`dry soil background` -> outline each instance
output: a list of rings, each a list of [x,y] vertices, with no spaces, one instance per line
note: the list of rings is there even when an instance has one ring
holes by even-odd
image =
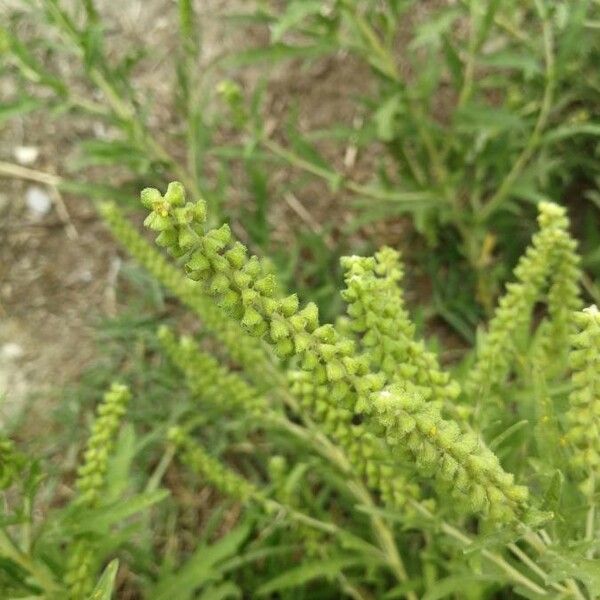
[[[103,317],[116,312],[116,294],[123,255],[111,239],[86,197],[58,194],[51,187],[25,178],[0,176],[0,395],[4,396],[0,410],[0,419],[17,415],[30,397],[42,398],[68,382],[74,382],[98,357],[94,338],[94,325]],[[365,70],[344,56],[320,60],[306,69],[270,66],[246,69],[236,75],[247,90],[256,84],[260,74],[268,73],[270,83],[265,111],[275,131],[292,103],[299,106],[299,126],[309,128],[324,126],[334,118],[351,124],[358,116],[353,96],[364,90]],[[104,0],[98,3],[106,26],[110,51],[116,55],[126,47],[150,43],[153,49],[136,74],[136,84],[152,90],[156,105],[155,127],[168,130],[174,80],[171,58],[176,47],[176,3],[166,0]],[[0,131],[0,160],[47,174],[61,175],[67,172],[79,139],[107,135],[101,124],[82,118],[37,113],[9,121]],[[249,5],[239,0],[201,0],[196,3],[203,25],[203,48],[205,61],[229,49],[266,43],[269,33],[261,28],[237,30],[225,25],[220,16]],[[300,207],[285,201],[275,204],[270,217],[275,226],[275,238],[284,239],[300,220],[309,228],[320,222],[319,211],[332,213],[334,200],[319,183],[304,189]],[[69,81],[80,81],[79,63],[67,61],[53,65]],[[23,26],[22,35],[52,35],[33,20]],[[19,4],[18,0],[0,2],[0,21]],[[9,78],[0,76],[0,97],[10,97],[12,83]],[[272,175],[275,182],[289,176],[283,171]],[[343,155],[331,157],[344,169]],[[361,157],[351,167],[360,170]]]

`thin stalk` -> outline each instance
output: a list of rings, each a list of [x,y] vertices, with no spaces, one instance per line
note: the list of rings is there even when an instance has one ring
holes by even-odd
[[[92,81],[104,94],[109,104],[118,118],[128,124],[131,129],[133,139],[137,142],[158,161],[166,163],[176,176],[194,196],[199,197],[200,195],[195,179],[175,161],[159,142],[144,128],[141,122],[137,117],[135,109],[129,104],[123,101],[115,88],[97,68],[91,68],[90,77]]]
[[[523,586],[531,591],[543,596],[548,596],[548,591],[519,571],[509,563],[500,555],[483,548],[481,555],[500,568],[508,577],[513,582]],[[458,541],[467,547],[471,545],[473,541],[470,537],[443,520],[440,524],[441,530],[447,535]],[[435,521],[435,516],[426,508],[421,504],[412,500],[412,506],[423,516],[432,521]]]
[[[594,497],[595,493],[595,477],[593,472],[590,476],[591,481],[590,486],[591,490],[589,496],[589,508],[587,514],[586,521],[585,540],[592,543],[596,537],[595,525],[596,517],[596,510]],[[588,559],[594,559],[594,548],[591,544],[586,555]]]
[[[150,477],[145,487],[145,492],[152,492],[157,490],[166,471],[173,459],[176,453],[174,446],[168,446],[162,456]]]
[[[271,153],[283,159],[292,165],[325,180],[332,187],[342,186],[347,190],[357,195],[380,201],[389,202],[399,202],[398,196],[392,192],[388,192],[354,182],[343,178],[341,174],[332,172],[317,166],[305,160],[301,157],[269,139],[263,139],[262,143]],[[407,203],[422,202],[426,201],[430,195],[419,191],[414,192],[402,192],[402,200]]]
[[[294,153],[284,148],[275,142],[269,139],[263,139],[262,144],[275,155],[285,160],[291,164],[303,170],[327,181],[332,187],[338,182],[340,177],[328,170],[317,166]]]
[[[59,187],[63,181],[60,177],[52,174],[20,166],[16,164],[0,161],[0,176],[3,176],[31,181],[44,184],[53,187]]]
[[[539,114],[533,130],[524,148],[507,175],[496,192],[482,208],[477,216],[481,222],[485,222],[499,207],[526,166],[540,140],[548,120],[552,105],[556,80],[554,52],[553,48],[554,44],[552,26],[543,8],[538,7],[542,21],[545,63],[546,81]]]
[[[469,31],[468,49],[465,64],[463,83],[459,95],[457,106],[458,109],[462,108],[470,98],[472,93],[475,68],[475,61],[477,46],[476,25],[475,21],[474,0],[470,0],[469,5],[470,26]]]
[[[548,552],[548,546],[551,541],[545,532],[543,530],[539,535],[532,531],[527,531],[523,538],[538,554],[542,556]],[[578,600],[586,600],[574,579],[568,577],[565,581],[566,585],[572,596]]]
[[[195,189],[200,191],[198,166],[200,154],[198,144],[198,138],[196,128],[196,113],[199,109],[198,93],[199,85],[196,68],[198,63],[200,49],[199,28],[194,11],[193,4],[190,0],[179,0],[179,28],[180,32],[181,70],[183,80],[181,85],[186,123],[187,155],[188,172],[195,183]]]
[[[284,417],[274,417],[275,422],[294,435],[306,440],[312,441],[318,451],[343,472],[349,476],[352,472],[352,468],[342,451],[325,436],[317,430],[310,420],[304,419],[308,427],[313,427],[314,431],[309,431],[293,423]],[[382,518],[371,513],[371,523],[386,561],[400,582],[405,583],[409,581],[409,577],[400,554],[397,548],[393,534]],[[371,508],[375,508],[375,504],[369,492],[358,479],[350,479],[347,484],[350,491],[360,503]],[[417,596],[412,592],[407,592],[407,600],[417,600]],[[290,397],[291,408],[297,407],[294,399]]]
[[[194,196],[199,197],[200,193],[195,179],[171,157],[169,153],[154,138],[146,129],[137,115],[135,108],[131,103],[123,100],[118,92],[99,67],[92,66],[86,69],[91,82],[101,90],[114,114],[129,127],[131,132],[130,137],[142,147],[144,151],[155,159],[168,165],[175,177],[181,181]],[[58,24],[60,30],[74,46],[80,57],[85,57],[85,45],[82,40],[82,34],[68,14],[60,8],[57,0],[50,0],[47,5]],[[81,104],[81,100],[74,100],[75,104],[79,104],[83,108],[95,110],[97,108],[87,103]],[[95,18],[95,10],[91,4],[87,7],[88,18]]]
[[[513,542],[507,546],[513,554],[541,578],[544,583],[548,580],[548,575],[537,563],[515,544]],[[550,585],[556,590],[563,593],[568,593],[569,590],[565,587],[553,581]]]
[[[338,577],[339,582],[342,589],[346,594],[355,600],[370,600],[371,596],[364,593],[358,588],[350,582],[346,576],[341,573]]]
[[[400,76],[394,58],[380,41],[376,33],[366,20],[354,10],[355,6],[351,3],[346,3],[346,9],[358,27],[372,54],[378,57],[380,69],[384,74],[407,90],[406,97],[407,108],[428,155],[434,180],[442,187],[446,196],[445,183],[447,179],[447,172],[432,138],[424,124],[424,116],[421,110],[408,93],[408,88]]]
[[[401,582],[409,582],[409,577],[402,559],[398,551],[393,534],[383,519],[376,515],[372,515],[371,520],[381,547],[387,558],[387,562],[397,578]],[[365,506],[372,508],[376,508],[371,496],[364,486],[356,482],[349,482],[348,486],[358,500]],[[415,592],[407,590],[406,595],[407,600],[418,600]]]
[[[305,514],[297,510],[282,504],[273,499],[264,498],[260,496],[255,496],[256,500],[263,505],[265,509],[269,512],[279,511],[287,517],[296,522],[301,523],[310,527],[332,535],[339,535],[343,530],[334,524],[329,522],[325,522]]]
[[[4,555],[13,561],[31,575],[50,597],[57,593],[61,588],[55,580],[50,570],[44,565],[38,564],[27,555],[20,550],[15,543],[5,531],[0,530],[0,549]]]

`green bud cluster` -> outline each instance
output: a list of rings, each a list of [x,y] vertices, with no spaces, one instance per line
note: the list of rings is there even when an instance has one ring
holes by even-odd
[[[405,409],[401,410],[403,394],[398,407],[393,402],[388,410],[373,410],[372,405],[383,406],[381,399],[399,396],[384,387],[389,383],[385,373],[371,371],[368,359],[357,354],[355,343],[344,337],[331,325],[320,325],[316,306],[311,303],[301,309],[296,295],[279,298],[275,297],[276,282],[257,257],[248,257],[244,246],[233,240],[228,226],[204,232],[205,207],[203,202],[185,203],[182,186],[172,183],[164,197],[156,190],[143,190],[142,203],[151,210],[146,220],[147,226],[159,232],[157,242],[166,247],[173,256],[183,257],[189,278],[203,282],[208,293],[242,323],[251,334],[266,339],[284,357],[295,355],[303,371],[311,375],[319,388],[327,390],[327,402],[337,409],[349,409],[350,414],[371,413],[376,423],[385,428],[390,439],[403,440],[413,454],[421,449],[428,454],[433,449],[433,460],[445,461],[445,471],[474,478],[468,486],[463,477],[450,481],[451,488],[467,494],[472,507],[497,517],[513,518],[525,506],[526,489],[513,484],[511,476],[503,471],[494,455],[475,437],[475,444],[461,434],[458,425],[443,420],[433,404],[427,407],[422,395],[413,414]],[[396,417],[405,415],[423,422],[405,435]],[[445,435],[447,427],[459,430],[459,438],[439,441],[435,435],[437,423]],[[431,460],[422,457],[417,464],[430,470]],[[422,423],[428,423],[430,415],[434,422],[423,432]]]
[[[16,449],[13,441],[8,438],[0,438],[0,490],[4,490],[11,486],[21,472],[24,464],[25,457],[20,454]]]
[[[206,352],[202,351],[193,339],[188,336],[184,336],[177,340],[173,332],[167,326],[163,326],[159,329],[158,336],[162,346],[173,363],[184,373],[188,387],[195,396],[209,400],[225,408],[241,408],[251,417],[258,418],[265,415],[268,405],[264,396],[260,394],[240,376],[232,372]]]
[[[258,489],[252,484],[226,467],[218,460],[208,455],[201,446],[191,439],[189,435],[179,427],[172,427],[168,433],[168,440],[175,445],[181,461],[195,473],[201,475],[212,485],[224,494],[240,501],[245,501],[260,495]]]
[[[572,348],[569,355],[572,378],[573,389],[569,397],[569,408],[567,415],[569,429],[565,438],[574,448],[572,459],[575,467],[584,472],[592,479],[594,474],[600,469],[600,313],[595,305],[575,314],[575,323],[580,331],[572,336]]]
[[[173,256],[184,257],[187,275],[190,279],[203,282],[207,292],[254,336],[263,337],[274,346],[280,356],[285,357],[295,354],[302,357],[304,367],[310,370],[315,369],[321,357],[328,366],[330,380],[340,379],[344,370],[343,358],[353,361],[354,344],[349,341],[340,347],[333,326],[319,327],[317,306],[311,303],[301,310],[296,294],[281,298],[276,298],[276,280],[269,267],[255,256],[248,258],[245,246],[233,240],[228,225],[204,233],[205,203],[201,200],[195,203],[185,203],[181,184],[171,183],[163,199],[158,190],[147,189],[142,192],[142,204],[152,209],[145,222],[147,226],[159,232],[157,243],[165,247]]]
[[[121,384],[114,383],[106,393],[98,407],[97,412],[85,450],[83,464],[79,467],[76,485],[78,493],[74,503],[91,508],[97,504],[104,486],[109,457],[114,445],[115,438],[131,396],[128,387]],[[95,554],[92,546],[86,537],[76,539],[70,551],[65,577],[70,599],[81,600],[87,596],[93,587],[93,576],[95,569]]]
[[[355,422],[353,410],[331,401],[331,387],[328,383],[325,368],[319,365],[312,373],[304,371],[293,371],[290,375],[290,389],[300,403],[301,407],[322,429],[332,439],[342,448],[356,473],[365,478],[369,487],[379,493],[384,504],[396,508],[406,508],[411,500],[419,497],[419,487],[400,470],[388,448],[370,432],[365,424]]]
[[[95,554],[92,547],[87,539],[80,539],[75,541],[69,552],[67,567],[64,579],[68,590],[68,598],[71,600],[83,600],[89,597],[94,585],[94,581],[93,576],[96,566]]]
[[[454,421],[443,419],[437,407],[429,401],[430,390],[405,382],[394,384],[373,394],[358,408],[374,416],[387,443],[410,455],[421,473],[434,475],[439,482],[449,489],[471,511],[485,514],[496,520],[509,521],[519,517],[527,510],[528,488],[514,484],[514,476],[503,470],[496,455],[488,449],[480,438],[471,432],[464,433]]]
[[[276,281],[270,270],[256,257],[247,258],[245,247],[234,241],[227,226],[202,234],[199,225],[205,221],[204,202],[184,204],[182,187],[171,183],[164,199],[157,190],[143,190],[142,202],[153,210],[146,220],[147,226],[160,230],[157,242],[173,244],[167,247],[174,256],[185,256],[188,276],[195,280],[204,280],[207,291],[215,297],[217,302],[237,318],[252,335],[263,337],[274,346],[278,354],[284,357],[294,354],[300,358],[302,368],[317,385],[308,389],[306,380],[303,391],[296,386],[292,391],[300,398],[309,399],[305,404],[315,404],[315,412],[310,413],[324,423],[328,433],[350,453],[350,459],[368,475],[372,482],[381,481],[386,497],[406,498],[406,490],[398,482],[391,484],[387,465],[371,460],[376,443],[362,440],[362,428],[352,428],[354,398],[358,389],[364,393],[383,385],[384,375],[369,375],[369,365],[365,358],[355,356],[355,343],[341,336],[332,325],[319,325],[317,306],[311,303],[301,310],[296,294],[279,299],[275,297]],[[319,395],[328,408],[325,412],[318,406]],[[169,232],[165,239],[160,239],[164,232]]]
[[[270,377],[273,370],[273,362],[266,349],[259,341],[247,335],[240,326],[215,305],[213,301],[203,293],[201,286],[182,275],[179,270],[168,261],[158,252],[139,234],[114,203],[106,203],[100,206],[101,214],[115,237],[141,265],[194,312],[201,319],[204,326],[222,345],[234,361],[243,367],[255,382],[275,383]]]
[[[548,294],[549,332],[547,346],[549,354],[563,351],[568,349],[571,335],[576,332],[576,324],[573,318],[574,313],[580,311],[583,307],[580,291],[580,283],[582,275],[580,264],[581,260],[577,252],[577,243],[568,233],[569,224],[565,215],[553,249],[555,257],[554,266],[551,275],[552,280]]]
[[[426,350],[423,340],[415,340],[415,328],[405,307],[399,283],[403,276],[399,253],[387,247],[376,253],[374,257],[344,257],[341,262],[345,270],[346,289],[342,293],[344,300],[348,303],[347,312],[351,320],[351,328],[361,336],[361,343],[368,353],[372,367],[383,371],[388,377],[399,381],[406,380],[433,390],[432,401],[441,406],[446,405],[450,407],[460,393],[460,386],[445,372],[441,370],[436,355]]]
[[[573,254],[567,230],[568,222],[564,208],[550,202],[542,202],[539,206],[539,230],[534,236],[531,244],[521,258],[514,272],[517,281],[507,284],[507,291],[500,301],[483,342],[478,345],[476,362],[468,376],[465,388],[471,396],[480,396],[505,381],[509,374],[515,351],[515,335],[529,324],[536,301],[541,298],[547,279],[554,275],[558,276],[551,290],[552,311],[559,319],[555,335],[565,335],[560,330],[565,327],[564,323],[570,306],[578,304],[578,294],[573,288],[578,278],[576,261],[572,259]],[[568,306],[563,311],[561,293],[567,294],[565,301]]]
[[[244,103],[244,99],[243,92],[239,84],[231,80],[222,80],[217,86],[216,91],[221,98],[228,106],[232,120],[234,126],[240,128],[245,124],[248,119],[248,115]]]
[[[91,506],[96,503],[104,485],[109,456],[114,444],[116,434],[119,428],[128,403],[131,397],[128,387],[121,384],[114,383],[104,396],[103,400],[97,408],[97,415],[92,427],[91,434],[86,447],[83,464],[78,468],[76,485],[79,493],[77,502]]]

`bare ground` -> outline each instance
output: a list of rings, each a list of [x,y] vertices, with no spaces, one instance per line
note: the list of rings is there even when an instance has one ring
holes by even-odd
[[[0,419],[16,415],[33,392],[37,397],[76,379],[98,358],[92,334],[98,319],[116,311],[115,288],[118,283],[121,251],[116,247],[86,198],[74,196],[57,197],[45,186],[16,178],[5,178],[0,193],[0,393],[7,393],[0,411]],[[313,129],[341,120],[349,124],[360,118],[354,98],[367,79],[365,68],[342,56],[321,60],[306,68],[271,68],[266,110],[271,127],[277,132],[291,106],[298,108],[300,128]],[[113,2],[100,3],[112,52],[118,54],[123,48],[145,43],[155,49],[138,70],[134,84],[152,91],[155,106],[154,125],[160,129],[169,128],[174,75],[171,60],[176,44],[175,7],[165,0]],[[81,138],[106,134],[99,123],[79,118],[54,118],[38,113],[10,121],[0,132],[0,160],[16,163],[23,148],[33,148],[37,157],[26,166],[45,173],[68,173],[76,144]],[[284,244],[298,226],[316,228],[334,213],[340,228],[348,218],[344,197],[332,195],[323,185],[316,183],[303,187],[298,202],[284,201],[274,203],[270,218],[275,230],[274,238]],[[198,3],[204,28],[204,57],[207,61],[230,48],[266,42],[268,33],[260,28],[236,33],[224,26],[219,15],[244,5],[237,0],[204,0]],[[321,150],[342,170],[351,168],[354,178],[366,173],[371,160],[359,155],[352,162],[326,145]],[[40,215],[27,206],[26,197],[34,185],[49,193],[52,203],[49,212]],[[401,221],[371,233],[381,237],[383,243],[398,243],[405,232],[405,225]],[[238,79],[248,91],[255,85],[260,70],[247,68]],[[78,79],[78,64],[65,62],[54,66],[68,78]],[[295,176],[283,170],[273,173],[274,184]],[[0,93],[10,93],[11,81],[0,78]],[[25,25],[25,33],[36,28],[32,25]],[[230,190],[230,196],[235,202],[236,190]]]

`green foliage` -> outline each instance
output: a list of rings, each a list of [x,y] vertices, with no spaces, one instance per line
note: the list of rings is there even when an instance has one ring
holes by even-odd
[[[330,278],[346,245],[337,223],[295,222],[292,245],[275,240],[267,215],[274,198],[298,192],[320,178],[329,190],[328,199],[353,197],[352,207],[344,202],[349,232],[369,223],[408,213],[430,250],[452,246],[444,258],[451,268],[437,291],[436,312],[468,339],[482,307],[489,316],[512,260],[519,255],[533,227],[531,206],[550,196],[578,209],[593,226],[581,230],[583,252],[594,275],[600,274],[594,251],[599,220],[597,196],[598,116],[598,12],[595,0],[461,1],[448,6],[409,0],[333,0],[325,4],[303,0],[251,2],[244,15],[230,15],[229,25],[261,24],[271,33],[267,47],[245,48],[207,63],[202,33],[209,24],[194,10],[194,2],[180,0],[170,17],[174,30],[172,127],[157,127],[153,87],[134,83],[132,74],[160,49],[149,34],[141,46],[112,50],[106,39],[111,28],[91,1],[72,8],[57,0],[24,1],[11,10],[1,31],[2,67],[14,80],[14,92],[0,107],[0,121],[43,109],[57,118],[71,115],[112,132],[105,140],[86,136],[75,149],[76,157],[55,184],[64,191],[126,201],[141,185],[175,177],[208,202],[214,225],[228,215],[239,217],[249,246],[272,258],[287,286],[292,282],[302,297],[316,301],[329,319],[337,313],[337,286]],[[273,133],[270,115],[263,114],[269,100],[268,85],[272,69],[259,68],[266,82],[248,93],[237,81],[237,70],[249,65],[289,60],[309,64],[324,57],[335,71],[342,57],[358,68],[360,88],[344,80],[339,94],[356,98],[353,122],[338,122],[335,109],[319,130],[306,131],[297,122],[295,106],[285,115],[286,130]],[[469,301],[452,293],[451,280],[460,268]],[[77,77],[61,73],[54,56],[67,61],[78,60]],[[274,161],[287,177],[272,177]],[[230,194],[240,198],[233,208],[224,201]],[[299,169],[305,176],[291,177]]]
[[[335,70],[342,56],[360,71],[360,88],[348,87],[356,95],[355,122],[340,122],[335,115],[321,130],[311,131],[299,125],[289,134],[287,144],[273,139],[263,129],[256,134],[257,143],[285,163],[325,181],[330,188],[354,197],[361,223],[406,213],[431,246],[442,248],[451,241],[475,274],[477,299],[491,313],[498,285],[496,246],[506,253],[520,253],[522,247],[514,232],[531,217],[530,205],[551,196],[587,212],[598,223],[597,206],[580,207],[580,191],[592,200],[596,183],[599,125],[597,3],[587,0],[573,2],[469,0],[439,4],[408,0],[333,0],[326,5],[298,0],[285,3],[263,2],[255,15],[270,26],[271,44],[255,57],[285,60],[298,57],[307,63],[315,56],[329,56]],[[348,167],[343,158],[350,146],[372,167],[370,180]],[[317,153],[323,139],[329,142],[326,160]],[[252,54],[242,49],[239,56],[251,60]],[[451,294],[445,300],[453,305]]]
[[[191,400],[169,409],[138,444],[133,428],[117,434],[131,395],[126,387],[114,384],[99,405],[75,484],[76,492],[66,507],[48,515],[34,539],[24,533],[30,526],[40,469],[6,440],[4,470],[9,475],[17,464],[31,474],[20,490],[20,506],[5,519],[0,546],[2,581],[7,593],[81,599],[122,587],[147,598],[161,598],[176,591],[182,597],[238,597],[242,594],[290,597],[435,597],[460,594],[462,578],[480,564],[486,577],[469,578],[469,592],[479,598],[515,593],[526,598],[553,597],[597,598],[596,578],[598,535],[596,473],[598,465],[597,430],[598,311],[594,306],[581,312],[580,271],[564,208],[547,202],[539,205],[539,227],[489,325],[463,363],[446,370],[434,351],[418,338],[400,288],[404,270],[397,252],[385,247],[372,257],[344,257],[346,314],[334,324],[321,323],[317,306],[284,292],[268,261],[249,254],[227,225],[210,229],[205,200],[187,201],[183,185],[171,182],[165,194],[148,187],[140,196],[148,214],[144,222],[177,265],[151,247],[113,204],[104,205],[101,212],[118,240],[154,276],[202,320],[205,336],[177,335],[163,325],[156,335],[158,345],[181,374],[173,380]],[[212,543],[177,517],[198,481],[220,493],[212,518],[218,523],[232,504],[246,511],[246,520]],[[136,494],[126,483],[137,455],[149,444],[159,453]],[[173,519],[172,542],[145,552],[141,548],[162,526],[146,509],[159,510]],[[127,569],[120,579],[112,566],[91,592],[103,566],[116,557]],[[51,558],[56,544],[69,548],[64,563]],[[541,302],[548,306],[542,319],[531,318]],[[535,436],[524,436],[526,424],[534,425]],[[158,489],[163,479],[169,491]]]
[[[84,140],[69,174],[51,181],[65,192],[126,199],[131,189],[176,177],[184,183],[171,183],[164,195],[150,187],[141,192],[147,226],[171,258],[145,240],[117,202],[97,206],[111,233],[146,273],[129,272],[160,313],[160,319],[138,303],[104,328],[114,344],[112,363],[95,365],[65,420],[74,440],[34,458],[16,434],[0,438],[0,596],[9,598],[82,599],[133,598],[408,598],[599,598],[600,547],[597,485],[600,449],[598,310],[582,308],[582,267],[597,268],[597,194],[591,190],[597,169],[597,3],[464,1],[437,7],[408,0],[258,1],[259,10],[238,20],[269,25],[271,45],[228,56],[222,64],[232,68],[262,61],[348,56],[369,66],[373,93],[361,89],[358,124],[332,122],[325,131],[301,132],[291,118],[284,143],[265,124],[260,87],[249,100],[240,84],[201,69],[202,25],[190,0],[178,1],[174,130],[166,134],[152,123],[150,90],[133,86],[131,73],[143,51],[117,57],[109,49],[106,25],[91,0],[67,9],[59,0],[42,0],[29,12],[14,12],[0,30],[3,69],[17,76],[16,96],[0,106],[0,123],[35,110],[90,117],[109,127],[115,138]],[[406,213],[429,244],[423,262],[434,277],[434,305],[423,312],[439,314],[473,344],[466,356],[450,361],[435,343],[421,338],[401,289],[405,272],[398,251],[385,247],[368,257],[348,256],[332,268],[342,250],[336,223],[313,223],[285,249],[273,242],[269,216],[272,159],[326,182],[329,196],[354,196],[352,232],[368,222]],[[129,386],[113,385],[98,406],[79,468],[75,465],[82,427],[72,417],[86,412],[99,382],[117,376]],[[347,153],[368,156],[369,180],[321,148],[321,140],[339,143]],[[224,192],[241,174],[249,189],[238,215],[225,224]],[[538,228],[494,310],[499,284],[530,232],[532,205],[538,206]],[[64,80],[51,59],[64,48],[80,62],[81,82]],[[62,40],[20,37],[22,24],[33,15]],[[564,208],[544,200],[557,198],[590,227],[582,229],[582,262]],[[478,302],[490,315],[489,325],[474,334]],[[164,298],[157,284],[190,311],[190,318]],[[587,204],[575,204],[573,188],[583,189]]]

